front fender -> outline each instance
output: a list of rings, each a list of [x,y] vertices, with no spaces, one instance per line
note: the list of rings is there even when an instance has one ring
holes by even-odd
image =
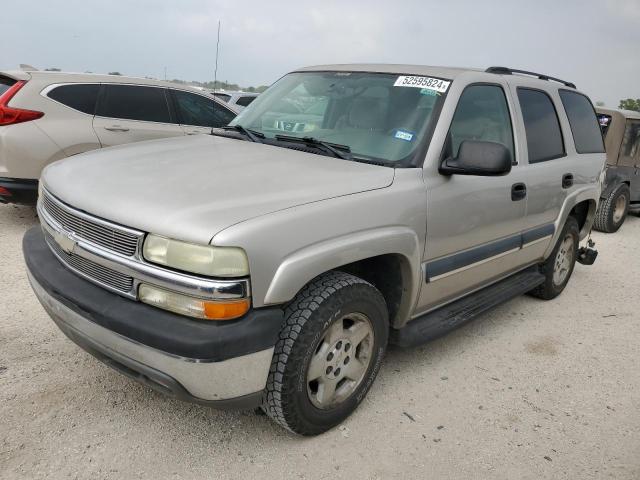
[[[415,232],[407,227],[393,226],[357,232],[312,245],[293,253],[285,258],[278,267],[268,288],[265,298],[265,304],[280,304],[289,301],[298,293],[301,285],[305,285],[314,278],[327,271],[361,260],[387,254],[398,254],[406,258],[409,265],[420,265],[420,242]],[[406,285],[408,296],[407,303],[412,305],[417,297],[420,280],[420,274],[419,269],[414,269],[411,285]]]

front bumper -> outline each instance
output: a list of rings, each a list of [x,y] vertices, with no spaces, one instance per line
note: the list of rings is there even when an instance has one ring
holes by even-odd
[[[34,227],[25,234],[23,248],[30,281],[37,297],[56,324],[70,339],[105,363],[132,378],[176,398],[221,408],[249,408],[260,404],[283,314],[281,309],[265,309],[253,310],[243,318],[230,322],[198,321],[157,309],[107,291],[72,273],[52,254],[39,227]]]
[[[35,205],[37,200],[38,192],[38,180],[22,179],[17,179],[0,177],[0,203],[12,203],[30,205]],[[9,195],[2,195],[3,190],[9,191]]]

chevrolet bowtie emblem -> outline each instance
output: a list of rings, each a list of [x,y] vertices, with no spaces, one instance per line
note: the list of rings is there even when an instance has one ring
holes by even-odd
[[[63,251],[69,254],[73,252],[76,242],[73,238],[71,234],[67,234],[62,232],[56,232],[54,238],[57,244],[61,247]]]

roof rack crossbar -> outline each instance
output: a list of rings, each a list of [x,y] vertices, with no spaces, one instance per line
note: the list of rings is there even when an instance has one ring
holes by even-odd
[[[490,73],[506,75],[514,74],[519,74],[533,76],[538,78],[542,80],[553,81],[563,84],[568,87],[576,89],[576,85],[574,83],[562,80],[558,78],[546,75],[533,72],[505,67],[493,66],[486,69],[485,72]]]

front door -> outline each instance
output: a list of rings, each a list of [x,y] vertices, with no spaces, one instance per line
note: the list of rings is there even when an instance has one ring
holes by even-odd
[[[510,102],[502,84],[473,84],[466,87],[460,97],[448,134],[442,158],[455,157],[462,141],[473,140],[501,143],[509,149],[514,164],[509,174],[497,177],[460,175],[442,176],[427,179],[427,233],[423,267],[426,282],[421,291],[417,313],[424,312],[491,282],[518,268],[522,263],[519,253],[526,209],[526,184],[515,151]]]

